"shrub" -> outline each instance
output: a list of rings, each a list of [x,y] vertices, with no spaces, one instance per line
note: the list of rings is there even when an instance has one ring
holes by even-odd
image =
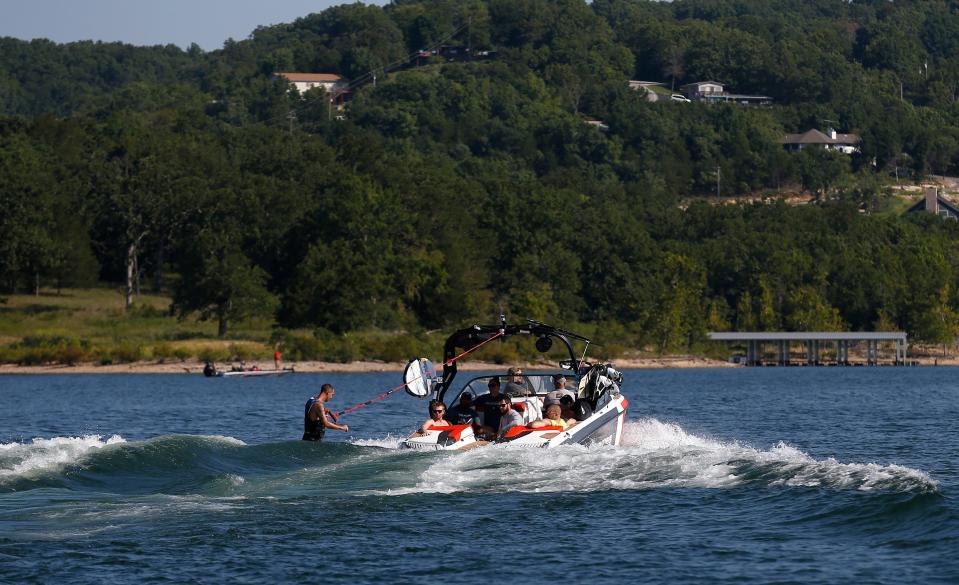
[[[197,352],[198,359],[203,362],[225,362],[230,360],[230,354],[228,350],[224,348],[210,347],[204,347]]]
[[[493,362],[497,364],[514,364],[520,361],[519,351],[514,343],[502,343],[495,341],[486,345],[474,354],[474,359],[479,359]]]
[[[348,363],[360,359],[362,356],[359,345],[350,337],[343,336],[327,343],[327,347],[324,356],[320,358],[326,361],[341,363]]]
[[[324,344],[313,336],[297,335],[288,333],[283,336],[280,347],[286,358],[294,361],[313,360],[319,360],[324,353]]]
[[[164,343],[153,345],[152,350],[153,358],[160,363],[164,363],[167,360],[174,357],[174,349],[171,345]]]
[[[230,360],[244,362],[253,359],[256,354],[254,348],[246,344],[231,344],[228,349],[230,356]]]
[[[381,336],[368,339],[363,345],[362,354],[368,358],[392,362],[404,362],[423,354],[422,343],[412,335],[405,334],[403,335]]]
[[[0,363],[19,363],[20,354],[20,350],[15,347],[2,347],[0,350]]]
[[[73,365],[84,360],[88,357],[89,341],[61,336],[28,336],[13,346],[16,351],[16,362],[22,365],[36,365],[54,363]]]
[[[37,347],[33,348],[26,348],[21,351],[18,361],[18,365],[40,365],[53,362],[53,351],[51,348]]]
[[[113,363],[130,363],[140,361],[143,357],[143,350],[141,346],[133,344],[125,343],[110,349],[110,356]]]
[[[613,360],[626,354],[628,350],[627,346],[617,343],[608,343],[597,347],[594,353],[595,359],[605,361]]]
[[[78,345],[65,345],[54,350],[52,357],[55,362],[71,366],[86,360],[88,356],[88,352],[82,347]]]
[[[134,303],[127,313],[131,317],[148,319],[169,317],[171,311],[154,307],[151,305]]]
[[[180,361],[183,362],[191,358],[193,355],[192,351],[187,348],[183,347],[179,347],[173,350],[173,356]]]

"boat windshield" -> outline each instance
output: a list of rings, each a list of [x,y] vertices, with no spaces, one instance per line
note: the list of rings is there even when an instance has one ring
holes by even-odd
[[[501,384],[501,392],[506,393],[510,377],[507,373],[499,375],[489,375],[473,378],[460,390],[449,404],[454,405],[459,403],[459,399],[463,392],[468,391],[476,398],[489,393],[489,381],[497,377]],[[522,380],[521,386],[526,390],[527,395],[545,396],[549,392],[554,390],[553,377],[557,374],[565,376],[569,373],[555,372],[549,373],[525,374],[521,376]],[[567,388],[574,391],[577,386],[575,379],[567,378]]]

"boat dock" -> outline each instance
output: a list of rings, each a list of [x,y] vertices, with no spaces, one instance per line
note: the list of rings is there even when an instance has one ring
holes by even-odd
[[[905,359],[908,346],[906,332],[708,332],[709,339],[741,346],[745,345],[745,356],[736,361],[748,366],[775,366],[808,365],[812,366],[835,365],[849,366],[854,365],[914,365]],[[884,346],[891,345],[891,360],[880,352],[880,344]],[[850,348],[859,349],[864,344],[861,351],[856,351],[863,358],[850,360]],[[797,353],[792,347],[796,344],[801,344],[801,348]],[[771,351],[767,352],[767,346],[771,346]]]

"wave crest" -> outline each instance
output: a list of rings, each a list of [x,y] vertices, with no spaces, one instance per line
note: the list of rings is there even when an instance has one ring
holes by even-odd
[[[104,440],[101,435],[88,435],[81,437],[69,437],[37,438],[25,443],[8,443],[0,444],[0,481],[6,478],[26,476],[40,472],[58,469],[68,464],[75,462],[91,451],[126,442],[124,438],[118,435],[113,435]]]
[[[669,487],[721,488],[753,485],[915,492],[935,492],[939,485],[925,472],[896,464],[842,463],[833,458],[817,459],[788,444],[780,443],[765,451],[735,442],[725,442],[690,434],[678,425],[646,418],[627,423],[622,447],[600,447],[568,446],[546,451],[498,446],[442,458],[423,471],[416,486],[387,491],[393,495],[425,492],[448,493],[463,491],[501,491],[542,492],[650,489]]]

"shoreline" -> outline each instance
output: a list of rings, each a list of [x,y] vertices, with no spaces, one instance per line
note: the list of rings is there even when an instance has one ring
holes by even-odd
[[[46,365],[24,366],[13,364],[0,364],[0,375],[118,374],[202,374],[204,363],[194,360],[183,362],[137,362],[124,364],[104,365],[85,363],[74,365]],[[402,372],[406,365],[404,362],[360,361],[344,363],[313,361],[283,362],[281,368],[293,367],[296,373],[351,373]],[[643,369],[741,367],[721,360],[690,356],[660,357],[611,360],[618,369]],[[494,370],[506,370],[511,364],[498,364],[491,362],[468,361],[458,364],[459,369],[465,371]],[[515,365],[531,370],[559,370],[556,366],[542,362],[521,362]],[[264,371],[272,371],[273,363],[255,363]]]
[[[14,364],[0,364],[0,375],[114,374],[202,374],[204,363],[194,360],[183,362],[137,362],[125,364],[99,365],[88,363],[73,365],[49,365],[21,366]],[[726,361],[695,356],[681,355],[673,356],[626,358],[611,360],[618,369],[679,369],[702,368],[744,368],[745,366],[730,363]],[[407,363],[374,361],[369,360],[346,363],[311,361],[281,363],[281,368],[293,367],[296,373],[357,373],[402,372]],[[557,366],[544,362],[521,362],[517,364],[497,364],[492,362],[466,361],[459,364],[459,369],[465,371],[494,370],[505,370],[511,365],[517,365],[530,370],[557,370]],[[959,366],[959,356],[941,357],[918,356],[909,358],[922,366]],[[255,363],[264,371],[272,371],[273,363]]]
[[[88,363],[73,365],[52,364],[36,366],[22,366],[15,364],[0,364],[0,375],[113,374],[203,374],[203,362],[193,360],[185,362],[138,362],[104,366]],[[726,361],[694,356],[666,356],[642,358],[624,358],[611,361],[618,369],[629,370],[678,369],[701,368],[743,368],[747,366],[730,363]],[[367,360],[345,363],[311,361],[297,362],[283,362],[280,367],[294,369],[296,373],[307,374],[335,373],[340,374],[356,374],[382,372],[402,372],[406,362],[387,362]],[[459,369],[464,371],[493,370],[505,370],[511,365],[516,365],[531,370],[557,371],[557,366],[544,362],[522,362],[515,364],[497,364],[492,362],[467,361],[459,364]],[[920,366],[959,366],[959,356],[942,357],[914,356],[908,359]],[[255,363],[261,370],[272,371],[273,363],[250,362],[251,368]],[[892,363],[881,363],[880,366],[892,366]],[[831,367],[830,363],[821,367]]]

